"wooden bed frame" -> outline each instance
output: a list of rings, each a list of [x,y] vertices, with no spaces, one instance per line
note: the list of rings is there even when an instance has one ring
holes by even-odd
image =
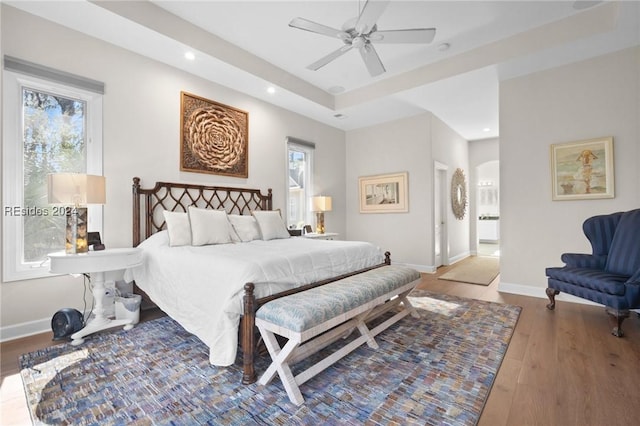
[[[269,187],[266,195],[257,189],[164,182],[156,182],[153,188],[147,189],[140,188],[140,177],[134,177],[132,186],[133,204],[133,231],[132,240],[134,248],[153,234],[166,228],[163,215],[164,210],[186,212],[189,206],[196,206],[200,208],[223,209],[230,214],[251,214],[251,210],[272,210],[272,191]],[[255,299],[253,282],[245,284],[243,297],[244,309],[240,327],[240,342],[243,358],[243,384],[250,384],[256,381],[254,362],[257,344],[257,329],[255,325],[255,313],[260,306],[272,300],[323,285],[382,266],[390,264],[390,253],[386,251],[384,263],[279,293],[259,299]],[[140,289],[135,290],[144,293]]]

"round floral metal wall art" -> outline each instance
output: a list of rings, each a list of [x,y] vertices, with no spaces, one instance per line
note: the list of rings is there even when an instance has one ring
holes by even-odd
[[[451,185],[451,202],[454,215],[457,219],[461,220],[465,217],[467,202],[467,196],[466,181],[463,169],[457,168],[453,175]]]
[[[182,96],[181,161],[181,170],[234,176],[248,178],[248,113],[240,110],[183,92]]]

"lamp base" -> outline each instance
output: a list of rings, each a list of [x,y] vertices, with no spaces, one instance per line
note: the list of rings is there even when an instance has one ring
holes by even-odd
[[[316,215],[316,233],[319,234],[324,234],[325,232],[324,216],[324,212],[317,212]]]
[[[84,253],[88,252],[87,229],[87,221],[88,215],[86,207],[73,207],[66,210],[66,227],[65,250],[67,254],[71,254]]]

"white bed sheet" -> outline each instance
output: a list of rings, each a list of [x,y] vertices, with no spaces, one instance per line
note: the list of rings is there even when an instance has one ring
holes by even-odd
[[[250,281],[256,284],[255,297],[263,297],[290,288],[322,280],[382,263],[384,259],[382,251],[371,243],[350,241],[331,241],[301,238],[293,238],[218,245],[170,247],[166,230],[153,235],[138,246],[143,248],[143,265],[125,271],[125,279],[132,280],[166,313],[181,324],[185,329],[199,337],[210,349],[209,358],[212,365],[227,366],[234,363],[236,356],[239,320],[243,309],[242,298],[244,285]]]

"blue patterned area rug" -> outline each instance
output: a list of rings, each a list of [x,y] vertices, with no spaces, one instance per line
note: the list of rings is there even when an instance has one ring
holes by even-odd
[[[34,424],[105,425],[277,425],[343,424],[351,425],[426,424],[473,425],[477,423],[515,327],[520,311],[520,307],[434,294],[424,291],[414,291],[410,300],[419,308],[421,319],[407,317],[376,337],[380,347],[377,351],[364,345],[300,387],[306,402],[300,408],[289,401],[278,377],[268,386],[240,384],[242,373],[240,363],[226,369],[209,365],[207,347],[168,317],[142,323],[129,331],[118,330],[94,335],[78,348],[67,343],[20,356],[21,374]],[[270,361],[266,355],[258,360],[256,366],[258,374],[265,370]]]

